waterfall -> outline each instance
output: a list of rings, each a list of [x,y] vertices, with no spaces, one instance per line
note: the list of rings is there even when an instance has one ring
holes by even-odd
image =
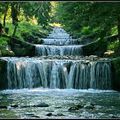
[[[75,55],[73,56],[78,55],[82,55],[82,45],[78,45],[66,46],[62,46],[48,45],[50,46],[46,45],[36,45],[36,54],[37,56],[41,56],[56,55],[64,56],[67,55]]]
[[[42,60],[38,58],[6,58],[8,62],[7,61],[8,66],[7,70],[8,86],[9,89],[18,88],[32,88],[36,87],[51,88],[58,88],[63,89],[67,88],[82,89],[94,88],[95,89],[111,89],[111,73],[110,69],[111,65],[109,61],[98,61],[100,62],[92,61],[87,62],[84,60],[46,60]]]
[[[13,57],[6,57],[0,58],[6,61],[7,61],[7,74],[8,88],[10,89],[14,89],[14,88],[18,89],[23,88],[32,88],[39,87],[55,89],[55,88],[66,89],[74,88],[75,89],[86,89],[90,88],[97,89],[112,89],[111,84],[111,63],[109,59],[105,59],[103,60],[99,59],[93,60],[89,57],[83,57],[82,54],[82,45],[71,44],[73,39],[70,35],[65,32],[62,28],[55,27],[53,30],[45,40],[44,38],[44,44],[40,45],[35,45],[36,49],[36,56],[31,58],[27,57],[19,57],[21,58]]]

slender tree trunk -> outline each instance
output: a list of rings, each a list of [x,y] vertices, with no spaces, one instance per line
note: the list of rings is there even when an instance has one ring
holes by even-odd
[[[12,36],[13,38],[15,36],[17,29],[18,24],[16,23]]]
[[[6,24],[6,19],[8,8],[8,4],[7,4],[4,15],[3,23],[4,29]]]
[[[18,24],[18,16],[19,10],[18,12],[19,6],[17,3],[11,3],[11,13],[12,19],[12,23],[15,27],[12,35],[14,37],[15,36]]]

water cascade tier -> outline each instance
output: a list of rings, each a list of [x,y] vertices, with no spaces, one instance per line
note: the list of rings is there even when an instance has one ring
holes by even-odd
[[[63,56],[68,55],[72,56],[71,55],[77,56],[82,55],[82,45],[76,45],[62,46],[48,45],[36,45],[36,52],[37,56],[43,56],[54,55],[52,56],[57,55]]]
[[[43,39],[43,44],[41,45],[35,45],[36,50],[35,53],[36,51],[36,56],[43,56],[54,55],[52,56],[57,55],[63,56],[66,55],[74,55],[74,56],[78,55],[78,56],[82,55],[82,45],[76,45],[77,41],[76,39],[72,39],[72,37],[67,33],[66,32],[66,31],[61,28],[55,27],[53,30],[46,39]]]
[[[106,60],[102,61],[102,60],[98,62],[99,61],[93,61],[81,59],[81,60],[75,59],[77,60],[57,59],[45,59],[38,57],[40,58],[17,58],[13,57],[9,58],[5,57],[7,58],[2,58],[7,61],[7,70],[8,88],[10,89],[17,88],[15,89],[22,88],[33,88],[37,87],[50,88],[54,89],[55,88],[65,89],[66,88],[85,89],[91,88],[98,89],[111,89],[111,75],[110,66],[111,68],[110,62]]]
[[[46,39],[43,39],[44,43],[40,45],[35,45],[36,51],[36,56],[31,58],[27,57],[19,57],[21,58],[13,57],[4,57],[0,58],[6,61],[7,61],[7,77],[8,89],[32,88],[41,87],[45,88],[49,88],[56,89],[54,88],[67,89],[71,88],[78,89],[86,89],[90,88],[97,89],[112,89],[111,84],[111,63],[109,59],[103,59],[94,57],[86,56],[82,56],[82,45],[78,45],[71,41],[74,41],[70,35],[66,33],[63,29],[59,27],[54,27],[53,30]]]

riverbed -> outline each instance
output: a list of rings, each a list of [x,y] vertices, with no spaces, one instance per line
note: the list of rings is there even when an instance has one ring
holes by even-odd
[[[64,89],[57,89],[37,88],[31,89],[20,89],[6,90],[0,91],[0,118],[2,119],[9,118],[14,119],[19,118],[26,119],[33,119],[31,118],[40,119],[78,119],[83,118],[88,119],[93,118],[120,118],[120,93],[116,91],[108,90],[98,90],[90,89],[86,90]]]

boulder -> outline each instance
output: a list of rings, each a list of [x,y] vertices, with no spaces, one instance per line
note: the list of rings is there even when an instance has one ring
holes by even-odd
[[[0,106],[0,109],[7,109],[7,106],[2,106],[4,105]]]
[[[33,105],[29,105],[21,106],[21,108],[34,107],[49,107],[49,105],[45,103],[39,103],[41,104]]]
[[[11,47],[12,51],[14,51],[16,57],[17,56],[19,57],[24,56],[30,56],[31,57],[35,55],[35,46],[34,45],[24,41],[18,39],[14,37],[15,38],[11,38],[10,43],[9,43]]]
[[[83,105],[77,104],[79,105],[75,105],[69,108],[68,111],[73,111],[78,110],[84,107]]]
[[[2,51],[1,49],[2,56],[7,57],[11,57],[15,56],[15,53],[13,51],[4,49]]]
[[[37,105],[33,105],[33,107],[49,107],[49,105],[45,103],[41,103]]]
[[[51,113],[47,113],[46,116],[52,116],[54,114]]]

